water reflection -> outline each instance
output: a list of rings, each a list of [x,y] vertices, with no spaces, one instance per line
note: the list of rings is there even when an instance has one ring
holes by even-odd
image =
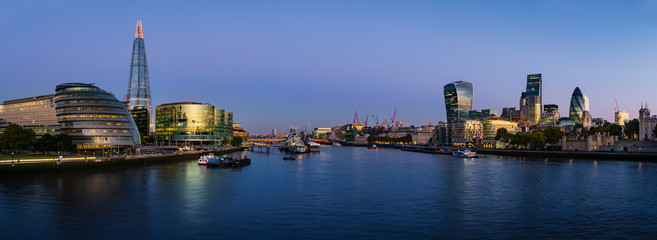
[[[51,174],[0,176],[0,239],[11,239],[19,237],[38,238],[195,238],[347,238],[370,239],[393,238],[574,238],[602,236],[647,237],[657,225],[652,216],[657,215],[657,207],[652,202],[657,193],[657,166],[653,163],[578,160],[567,158],[526,158],[487,156],[477,159],[463,159],[445,155],[434,155],[387,149],[372,150],[350,147],[324,147],[321,154],[296,154],[296,161],[283,161],[281,153],[238,153],[252,158],[252,165],[239,169],[208,168],[197,165],[195,159],[187,162]],[[229,224],[230,228],[212,227],[222,224]]]

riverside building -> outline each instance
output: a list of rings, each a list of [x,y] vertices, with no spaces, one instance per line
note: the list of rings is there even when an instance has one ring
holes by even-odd
[[[233,119],[232,114],[221,109],[215,109],[215,107],[209,104],[203,104],[195,102],[179,102],[158,105],[156,108],[156,140],[158,145],[183,146],[219,146],[228,141],[232,140],[233,131],[232,128]]]
[[[54,100],[57,118],[62,132],[72,137],[73,141],[78,151],[89,151],[97,154],[104,153],[119,154],[132,152],[134,147],[141,144],[137,127],[130,113],[119,100],[109,93],[100,88],[90,84],[76,83],[65,83],[57,86]]]
[[[60,133],[60,127],[57,119],[54,100],[55,94],[45,95],[18,99],[5,101],[0,107],[0,122],[5,123],[0,125],[0,133],[8,126],[8,123],[18,124],[24,128],[33,130],[38,137],[48,134],[55,135]]]
[[[657,116],[650,115],[650,111],[646,103],[645,107],[642,105],[639,111],[639,119],[638,117],[639,125],[639,141],[650,140],[654,140],[655,136],[653,135],[653,131],[657,125]]]

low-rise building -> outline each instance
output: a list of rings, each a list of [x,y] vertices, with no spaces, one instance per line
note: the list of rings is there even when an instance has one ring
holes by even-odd
[[[449,124],[448,134],[450,139],[451,144],[455,146],[467,146],[468,143],[472,143],[479,139],[483,139],[483,125],[480,121],[472,120],[467,120],[465,121]]]

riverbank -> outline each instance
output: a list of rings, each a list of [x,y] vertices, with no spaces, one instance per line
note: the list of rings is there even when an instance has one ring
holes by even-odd
[[[522,150],[509,150],[487,149],[476,149],[477,153],[484,154],[523,157],[550,157],[573,158],[593,159],[600,160],[611,160],[632,161],[636,161],[657,162],[657,153],[617,152],[590,152],[568,151],[544,151]]]
[[[216,155],[221,155],[244,150],[242,147],[235,147],[224,150],[211,151],[204,151],[181,153],[165,154],[122,157],[116,158],[109,158],[89,160],[71,161],[66,161],[59,163],[57,161],[41,163],[36,163],[9,165],[0,165],[0,175],[31,173],[61,172],[74,170],[95,169],[106,168],[115,166],[144,165],[196,160],[202,155],[213,153]]]

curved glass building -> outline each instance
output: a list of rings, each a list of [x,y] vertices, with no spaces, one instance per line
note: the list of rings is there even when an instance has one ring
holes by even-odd
[[[62,132],[72,137],[75,144],[78,150],[96,150],[111,151],[114,153],[124,153],[135,146],[141,144],[138,130],[134,121],[130,113],[120,101],[111,94],[93,85],[78,83],[67,83],[56,86],[55,104],[56,114],[61,127]]]
[[[179,102],[175,103],[162,104],[156,107],[156,132],[158,145],[218,145],[217,140],[214,135],[215,127],[215,111],[214,106],[208,104],[204,104],[193,102]]]
[[[473,84],[469,82],[461,81],[457,81],[448,84],[444,86],[444,95],[446,108],[447,122],[449,124],[458,122],[468,120],[469,115],[469,111],[472,110],[473,96]]]
[[[584,96],[579,88],[580,87],[576,87],[572,95],[571,100],[570,106],[569,113],[570,118],[574,121],[580,122],[584,111],[588,111],[588,99],[585,95]]]

